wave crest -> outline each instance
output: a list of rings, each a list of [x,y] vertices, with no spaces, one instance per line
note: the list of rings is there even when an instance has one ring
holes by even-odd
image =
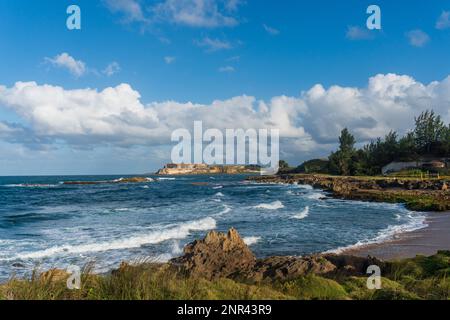
[[[16,255],[15,259],[38,259],[52,256],[60,254],[77,254],[107,251],[142,247],[142,245],[153,244],[157,244],[169,240],[180,240],[186,238],[192,231],[202,231],[211,230],[216,228],[216,220],[210,217],[208,217],[203,219],[182,224],[174,227],[152,232],[152,233],[128,238],[115,240],[106,242],[76,245],[55,246],[44,250]]]
[[[278,200],[271,203],[263,203],[253,207],[256,209],[275,210],[281,209],[285,207],[281,201]]]
[[[298,214],[293,216],[292,218],[294,219],[298,219],[300,220],[304,219],[309,216],[309,211],[310,209],[308,205],[303,211]]]

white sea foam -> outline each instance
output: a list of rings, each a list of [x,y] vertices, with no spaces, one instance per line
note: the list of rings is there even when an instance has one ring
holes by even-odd
[[[297,185],[298,188],[309,190],[313,190],[313,187],[309,185]]]
[[[232,211],[232,208],[229,206],[225,204],[224,207],[224,209],[217,215],[223,215],[228,213]]]
[[[259,209],[272,210],[276,210],[284,208],[284,206],[282,202],[278,200],[271,203],[263,203],[256,206],[254,206],[254,208]]]
[[[224,194],[220,192],[219,192],[215,194],[215,197],[224,197]]]
[[[261,237],[252,236],[250,237],[244,237],[243,239],[244,243],[248,246],[251,246],[257,243],[261,240]]]
[[[307,217],[308,217],[310,209],[308,205],[303,211],[298,214],[293,216],[292,218],[294,219],[298,219],[301,220],[306,218]]]
[[[43,250],[32,252],[19,254],[12,259],[39,259],[56,255],[65,254],[69,254],[73,255],[77,254],[97,252],[102,252],[112,250],[116,250],[133,248],[137,248],[147,244],[157,244],[169,240],[180,240],[186,238],[192,231],[204,231],[211,230],[216,228],[216,220],[210,217],[199,220],[183,223],[175,227],[168,228],[161,230],[128,238],[113,240],[107,242],[72,245],[56,246]]]
[[[165,181],[165,180],[168,181],[173,181],[177,179],[175,178],[163,177],[159,177],[158,180]]]
[[[29,184],[23,183],[25,184],[11,184],[3,185],[3,187],[18,188],[53,188],[58,187],[61,185],[59,184]]]
[[[216,186],[212,188],[216,190],[218,189],[222,189],[224,187],[222,186]]]
[[[321,200],[324,196],[323,194],[315,192],[315,193],[310,194],[306,196],[308,199],[315,200]]]
[[[172,243],[171,250],[171,257],[177,256],[183,253],[183,249],[181,245],[180,246],[180,241],[175,241]]]
[[[348,246],[342,247],[324,252],[327,253],[334,253],[339,254],[347,250],[353,249],[365,246],[372,244],[382,243],[391,240],[395,239],[399,235],[406,233],[411,232],[422,229],[428,227],[425,214],[418,212],[414,212],[404,209],[404,215],[398,220],[404,219],[407,221],[403,224],[399,225],[391,225],[384,229],[379,232],[375,237],[371,239],[367,239],[359,241],[355,244]]]

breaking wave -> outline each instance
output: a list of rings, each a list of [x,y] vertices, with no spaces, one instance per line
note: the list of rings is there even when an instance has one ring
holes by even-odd
[[[60,184],[30,184],[24,183],[22,184],[12,184],[2,185],[2,187],[15,188],[54,188],[60,186]]]
[[[199,220],[184,223],[174,227],[152,232],[153,233],[145,234],[128,238],[115,240],[106,242],[86,244],[74,245],[56,246],[43,250],[34,252],[18,254],[18,255],[12,259],[38,259],[61,254],[79,254],[123,249],[136,248],[149,244],[157,244],[169,240],[180,240],[188,237],[191,232],[196,231],[204,231],[211,230],[216,228],[216,220],[210,217]]]
[[[310,208],[309,207],[308,205],[303,211],[298,214],[293,216],[292,218],[294,219],[298,219],[301,220],[306,218],[307,216],[308,218]]]
[[[306,196],[308,199],[315,200],[321,200],[324,196],[323,194],[319,193],[313,193],[311,194],[310,194]]]
[[[263,203],[253,207],[256,209],[275,210],[281,209],[285,207],[281,201],[278,200],[271,203]]]
[[[422,213],[414,212],[404,209],[405,213],[406,214],[401,217],[407,221],[403,224],[399,225],[391,225],[384,229],[378,232],[378,234],[373,238],[359,241],[355,244],[327,251],[325,253],[332,253],[339,254],[345,251],[362,247],[369,245],[374,244],[382,243],[387,241],[394,240],[396,236],[406,233],[411,232],[422,229],[428,227],[428,225],[426,222],[426,216]],[[396,216],[396,220],[398,220],[398,216]]]
[[[261,239],[261,237],[251,236],[253,237],[247,237],[243,238],[244,243],[248,246],[251,246],[258,243]]]

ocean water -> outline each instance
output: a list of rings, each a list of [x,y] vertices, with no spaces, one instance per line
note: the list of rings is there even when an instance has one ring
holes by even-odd
[[[386,240],[400,232],[413,230],[425,227],[425,214],[410,212],[401,205],[347,201],[328,198],[325,192],[300,185],[256,184],[246,181],[244,176],[186,176],[170,178],[161,178],[157,181],[137,184],[62,185],[61,181],[91,181],[120,179],[119,176],[101,176],[61,177],[0,177],[0,279],[28,275],[35,269],[66,268],[70,265],[82,266],[92,262],[96,272],[105,272],[119,265],[121,261],[166,261],[173,257],[181,255],[183,246],[197,238],[201,238],[210,230],[227,231],[230,227],[235,227],[258,257],[277,255],[302,255],[330,251],[338,251],[345,247]]]

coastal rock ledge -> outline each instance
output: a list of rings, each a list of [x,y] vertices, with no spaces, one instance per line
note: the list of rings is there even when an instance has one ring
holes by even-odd
[[[180,267],[191,275],[200,275],[208,279],[233,277],[237,276],[243,272],[251,270],[254,266],[256,262],[256,258],[235,229],[230,229],[228,233],[226,234],[213,231],[208,233],[204,239],[195,241],[184,248],[184,256],[171,260],[172,264]]]
[[[205,278],[211,280],[222,278],[257,281],[270,280],[287,280],[308,274],[327,275],[365,275],[368,266],[373,265],[384,266],[384,262],[372,257],[364,258],[350,256],[329,254],[307,256],[303,257],[287,256],[278,256],[261,259],[257,259],[234,228],[232,228],[226,234],[214,231],[208,233],[203,240],[196,240],[185,247],[183,256],[171,260],[170,264],[189,276]]]

